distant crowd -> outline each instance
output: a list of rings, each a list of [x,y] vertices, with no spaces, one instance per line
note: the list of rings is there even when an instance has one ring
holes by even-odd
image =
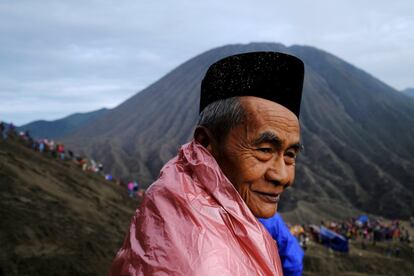
[[[116,178],[111,174],[105,173],[103,164],[87,157],[75,154],[72,150],[67,150],[64,144],[55,142],[53,139],[44,138],[40,139],[33,139],[28,131],[22,132],[17,132],[14,123],[7,124],[0,121],[0,140],[4,140],[11,139],[19,141],[28,147],[40,153],[49,155],[53,158],[63,161],[71,161],[78,165],[83,171],[96,173],[102,175],[106,181],[113,181],[119,185],[126,188],[129,196],[141,200],[144,195],[144,191],[135,180],[125,182],[120,178]]]
[[[327,222],[326,227],[335,232],[349,239],[354,240],[361,240],[371,242],[375,245],[376,242],[387,241],[391,240],[409,243],[412,241],[412,237],[409,235],[409,231],[405,227],[401,225],[399,220],[395,220],[390,223],[387,223],[380,219],[369,219],[365,216],[361,216],[360,218],[353,218],[346,221],[337,223],[335,222]]]
[[[298,240],[303,249],[307,250],[307,245],[310,241],[324,244],[324,235],[330,236],[326,232],[335,233],[340,240],[342,238],[346,242],[350,241],[359,242],[364,250],[367,246],[370,243],[375,246],[379,242],[389,242],[385,253],[388,255],[393,255],[398,257],[400,254],[400,243],[405,243],[410,244],[414,238],[410,234],[409,229],[401,225],[399,219],[388,223],[381,219],[375,218],[368,218],[368,216],[362,215],[357,218],[351,218],[347,220],[339,222],[329,221],[321,221],[319,226],[313,224],[307,225],[293,225],[287,224],[291,232]],[[410,217],[410,228],[414,229],[414,217]]]

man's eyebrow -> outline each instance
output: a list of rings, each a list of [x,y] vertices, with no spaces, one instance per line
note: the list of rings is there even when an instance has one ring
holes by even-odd
[[[269,131],[268,131],[261,133],[253,142],[253,144],[257,146],[263,143],[268,143],[272,144],[275,148],[279,149],[282,147],[283,143],[281,139],[274,133]]]
[[[254,145],[257,146],[263,143],[269,143],[273,145],[276,149],[281,149],[283,145],[283,143],[282,139],[278,137],[275,133],[268,131],[261,133],[258,138],[256,138],[253,142]],[[302,151],[304,147],[303,146],[299,141],[288,146],[288,148],[293,149],[298,152]]]
[[[295,143],[289,146],[288,148],[294,149],[296,152],[300,152],[304,150],[304,147],[302,143],[298,142],[299,143]]]

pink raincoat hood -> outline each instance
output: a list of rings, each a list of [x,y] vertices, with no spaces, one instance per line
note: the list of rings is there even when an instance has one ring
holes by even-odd
[[[205,148],[193,140],[181,148],[178,155],[164,166],[157,181],[153,183],[147,191],[143,202],[132,220],[128,234],[111,267],[110,275],[214,275],[282,275],[282,271],[276,243],[248,208],[233,186],[222,172],[215,160]]]

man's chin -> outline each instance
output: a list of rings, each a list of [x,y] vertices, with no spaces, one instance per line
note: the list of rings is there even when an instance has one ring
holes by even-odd
[[[258,210],[256,211],[258,212],[253,212],[256,217],[263,218],[265,219],[273,217],[276,214],[278,205],[276,203],[276,205],[271,207],[265,208]]]

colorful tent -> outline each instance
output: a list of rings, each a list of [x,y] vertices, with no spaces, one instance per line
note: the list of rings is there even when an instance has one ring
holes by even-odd
[[[369,219],[367,215],[360,215],[357,220],[358,221],[362,224],[366,223],[370,220]]]
[[[321,243],[326,246],[331,248],[336,251],[344,252],[348,252],[349,250],[348,241],[345,237],[330,230],[325,227],[321,226],[320,229],[320,235]]]

